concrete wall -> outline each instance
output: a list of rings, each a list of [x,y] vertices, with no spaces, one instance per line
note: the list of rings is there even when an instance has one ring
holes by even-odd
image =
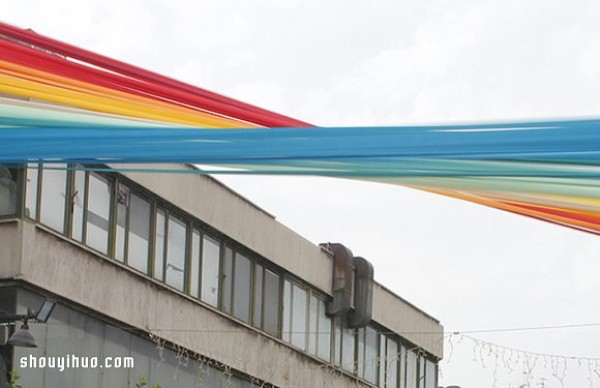
[[[21,223],[16,220],[2,220],[0,223],[0,279],[17,277],[20,273],[20,262],[22,243]]]

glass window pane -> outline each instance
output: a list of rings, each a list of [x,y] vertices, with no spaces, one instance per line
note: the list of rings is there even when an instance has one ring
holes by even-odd
[[[291,343],[296,346],[306,351],[307,312],[307,308],[308,296],[306,290],[303,289],[294,284],[292,290],[293,307],[292,316],[292,328]]]
[[[292,311],[291,288],[291,284],[288,280],[284,280],[283,293],[282,318],[283,316],[282,329],[282,339],[288,342],[292,341],[291,340],[291,321]]]
[[[72,238],[83,243],[83,231],[86,188],[86,171],[77,170],[74,174],[74,190],[72,196]],[[82,166],[77,166],[78,168],[82,168]]]
[[[308,344],[308,352],[312,354],[316,355],[317,351],[317,347],[318,317],[318,303],[319,301],[317,297],[313,295],[310,295],[309,310],[309,323],[307,336]]]
[[[255,327],[262,328],[262,311],[263,289],[263,267],[257,264],[254,270],[254,279],[253,318],[253,324]]]
[[[215,307],[218,307],[219,273],[220,251],[220,244],[217,240],[205,235],[203,239],[202,249],[203,253],[202,258],[202,278],[201,283],[202,291],[201,300]]]
[[[279,303],[280,295],[280,279],[279,275],[265,268],[264,277],[264,330],[273,336],[277,336],[279,332],[279,311],[280,301]]]
[[[387,363],[386,384],[386,388],[397,388],[398,372],[398,345],[394,340],[387,338],[387,357],[386,359]]]
[[[417,388],[417,355],[412,351],[407,351],[406,370],[406,388]]]
[[[433,388],[437,387],[437,365],[432,362],[426,359],[425,364],[425,388]]]
[[[189,293],[194,297],[199,298],[199,290],[200,268],[200,231],[194,229],[192,236],[191,258],[190,265],[190,286]]]
[[[341,366],[342,360],[342,337],[341,320],[339,317],[334,319],[334,362],[336,366]]]
[[[386,338],[382,333],[379,336],[379,376],[378,381],[380,387],[385,387],[385,380],[387,364],[386,357],[387,352],[386,349]]]
[[[375,384],[377,379],[377,375],[378,339],[378,335],[375,329],[371,327],[366,327],[365,338],[365,349],[364,372],[364,378],[371,383]]]
[[[166,270],[166,283],[181,291],[184,289],[185,253],[186,245],[186,224],[175,217],[170,216],[168,223],[167,261]]]
[[[47,169],[43,169],[43,178],[41,192],[41,198],[40,221],[51,228],[63,233],[64,231],[64,223],[67,174],[65,170]],[[56,168],[66,168],[66,164],[52,165]]]
[[[341,364],[342,368],[352,373],[356,372],[355,371],[355,357],[354,359],[355,351],[355,343],[354,330],[349,328],[342,328],[342,357]]]
[[[222,309],[227,313],[231,314],[232,302],[233,273],[233,250],[227,246],[225,253],[223,267],[223,284]]]
[[[0,164],[0,215],[8,215],[15,214],[16,210],[17,192],[17,173],[15,169],[10,169],[5,166]]]
[[[233,312],[234,316],[246,322],[249,322],[250,314],[250,299],[251,261],[243,255],[236,253],[235,258],[235,265],[234,288],[235,293],[233,302],[234,302]]]
[[[329,361],[331,352],[330,350],[331,344],[331,318],[326,315],[326,305],[325,301],[319,300],[319,307],[318,330],[318,356],[324,360]]]
[[[108,245],[111,190],[109,183],[106,179],[94,173],[89,174],[88,189],[88,202],[86,232],[86,237],[87,245],[103,253],[107,253]]]
[[[150,231],[150,217],[151,207],[150,203],[135,194],[131,193],[129,207],[129,222],[128,245],[127,259],[130,266],[145,273],[148,273],[148,259]]]
[[[425,366],[424,357],[419,355],[418,360],[419,364],[418,371],[419,369],[418,378],[418,384],[419,388],[424,388],[425,384]]]
[[[115,258],[120,261],[124,261],[126,256],[127,223],[127,212],[129,205],[129,190],[126,186],[119,184],[117,192],[117,219],[115,245]]]
[[[34,163],[30,163],[27,165],[26,180],[26,191],[25,212],[25,216],[33,219],[37,219],[37,205],[38,183],[38,164]]]
[[[364,378],[365,351],[365,328],[360,328],[356,330],[357,344],[357,352],[356,350],[357,357],[357,372],[356,372],[359,377]]]
[[[400,346],[399,370],[399,384],[400,388],[406,388],[406,349],[404,346]]]
[[[164,246],[165,238],[166,216],[164,210],[158,209],[156,216],[156,231],[155,242],[154,263],[154,267],[153,274],[154,278],[164,281]]]

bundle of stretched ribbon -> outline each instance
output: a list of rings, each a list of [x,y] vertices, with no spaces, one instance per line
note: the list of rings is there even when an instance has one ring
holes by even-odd
[[[342,177],[400,184],[466,200],[595,233],[600,233],[600,120],[574,120],[473,125],[327,128],[318,127],[210,92],[40,35],[35,32],[0,23],[0,113],[0,163],[23,163],[33,161],[97,164],[116,163],[176,163],[226,166],[238,174],[299,174]],[[197,173],[215,173],[209,169]]]

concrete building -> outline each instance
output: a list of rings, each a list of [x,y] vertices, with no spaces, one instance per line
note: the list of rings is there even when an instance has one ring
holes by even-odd
[[[18,372],[18,385],[34,387],[342,387],[353,386],[410,388],[437,388],[437,361],[442,358],[443,329],[438,321],[373,280],[367,260],[352,257],[351,251],[339,244],[315,245],[278,222],[268,213],[211,177],[197,174],[118,172],[125,165],[93,170],[79,166],[30,164],[25,170],[22,166],[0,166],[0,314],[25,313],[28,307],[36,309],[45,297],[58,302],[48,322],[28,324],[39,348],[1,347],[5,368]],[[20,327],[5,326],[4,338]],[[63,357],[64,369],[49,364],[58,362]],[[125,365],[128,356],[133,358],[134,365]]]

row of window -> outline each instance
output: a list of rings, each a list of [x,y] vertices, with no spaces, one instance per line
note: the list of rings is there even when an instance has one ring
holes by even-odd
[[[326,301],[318,292],[296,281],[267,261],[249,252],[224,236],[208,231],[206,226],[118,175],[86,171],[80,166],[69,170],[66,165],[43,166],[29,165],[26,174],[25,215],[105,255],[172,287],[290,344],[297,348],[382,387],[419,388],[435,387],[436,367],[434,363],[408,350],[394,338],[381,334],[373,327],[357,330],[348,329],[343,321],[326,316]]]
[[[137,387],[142,386],[142,379],[148,382],[147,387],[152,387],[158,384],[165,388],[214,387],[243,388],[272,388],[271,384],[258,382],[252,383],[250,377],[215,368],[213,363],[207,360],[202,363],[187,354],[178,353],[167,347],[106,323],[58,303],[46,325],[30,325],[30,330],[37,342],[45,345],[40,348],[15,347],[12,362],[14,369],[20,372],[19,387]],[[134,368],[110,369],[110,373],[103,373],[102,368],[66,368],[62,370],[55,368],[23,368],[19,360],[23,357],[67,356],[76,355],[82,358],[97,356],[101,361],[106,357],[134,357]],[[1,289],[4,296],[16,293],[17,310],[12,305],[9,311],[24,311],[30,306],[37,306],[42,302],[42,298],[25,290]]]

